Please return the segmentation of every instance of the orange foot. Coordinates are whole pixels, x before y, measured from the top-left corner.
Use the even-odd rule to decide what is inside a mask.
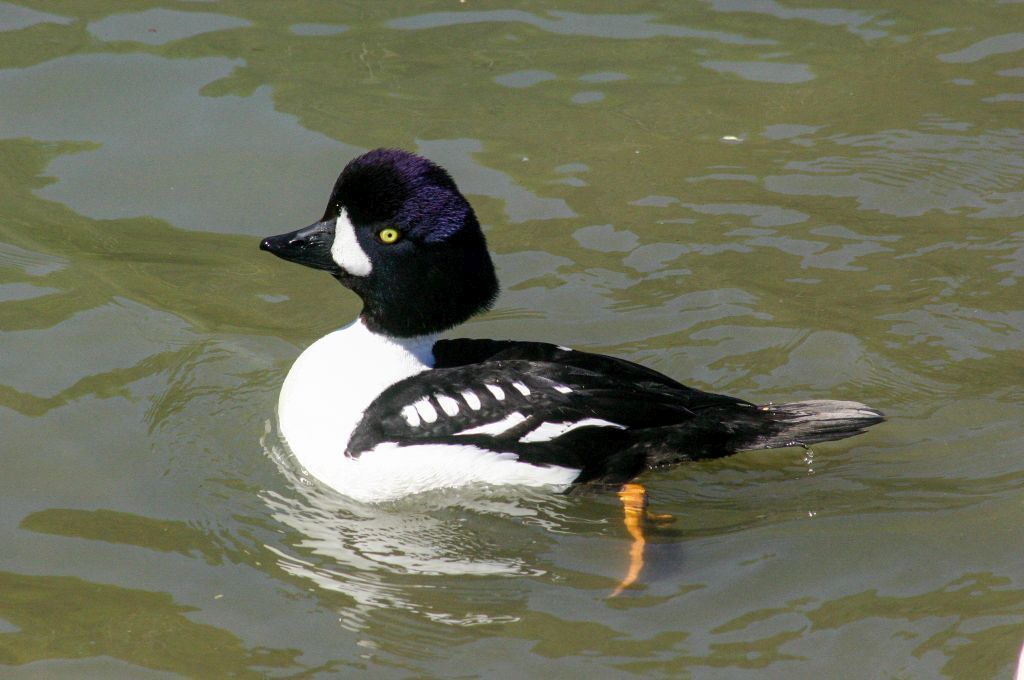
[[[644,534],[644,527],[647,522],[662,523],[669,522],[675,519],[669,514],[653,514],[648,509],[648,497],[645,489],[641,484],[633,483],[628,483],[623,485],[618,495],[624,506],[624,522],[627,530],[633,540],[630,547],[629,556],[629,567],[627,573],[609,597],[614,597],[618,595],[635,582],[641,572],[644,565],[644,547],[646,542]]]

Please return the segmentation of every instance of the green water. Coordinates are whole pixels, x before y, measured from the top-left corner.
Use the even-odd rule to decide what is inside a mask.
[[[524,3],[116,2],[0,3],[0,677],[140,677],[1006,678],[1024,636],[1024,5],[1018,2],[795,3],[790,0]],[[256,238],[306,225],[320,215],[336,174],[355,153],[384,144],[418,151],[445,165],[476,205],[505,288],[494,311],[463,328],[467,335],[547,340],[637,360],[691,384],[760,401],[829,397],[861,400],[886,411],[891,420],[857,439],[799,450],[751,453],[645,476],[654,509],[677,520],[654,531],[639,585],[619,598],[607,598],[626,568],[628,540],[614,496],[569,497],[516,491],[439,493],[381,507],[360,506],[304,483],[287,460],[273,422],[278,385],[300,349],[357,313],[356,300],[327,277],[260,254]]]

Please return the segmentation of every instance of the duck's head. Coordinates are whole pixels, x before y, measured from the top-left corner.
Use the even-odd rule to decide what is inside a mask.
[[[474,211],[445,170],[431,161],[398,149],[376,149],[354,159],[340,173],[322,219],[307,227],[261,240],[260,248],[287,260],[326,271],[359,296],[365,304],[360,316],[372,331],[396,337],[408,337],[442,332],[489,308],[498,293],[498,284],[484,238]]]

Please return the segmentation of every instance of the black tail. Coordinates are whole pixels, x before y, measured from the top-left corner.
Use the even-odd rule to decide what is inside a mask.
[[[884,415],[879,411],[857,402],[830,400],[811,400],[779,404],[768,404],[757,407],[767,416],[771,426],[740,446],[739,450],[748,450],[810,445],[815,443],[842,439],[863,433],[869,427],[885,420]]]

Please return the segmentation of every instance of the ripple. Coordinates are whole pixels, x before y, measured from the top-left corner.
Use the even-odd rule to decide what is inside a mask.
[[[794,19],[807,21],[826,26],[845,26],[849,32],[867,39],[874,39],[888,35],[885,31],[874,29],[865,29],[864,25],[874,20],[876,13],[836,8],[790,7],[774,0],[705,0],[715,11],[729,13],[744,13],[763,14],[786,20]]]
[[[193,336],[187,324],[174,315],[149,309],[143,305],[125,300],[119,300],[98,308],[80,311],[53,327],[3,332],[6,351],[0,354],[0,368],[6,385],[39,397],[56,397],[76,384],[92,376],[134,369],[145,372],[146,360],[165,351],[168,342],[180,343]],[[109,341],[111,327],[122,329],[124,334],[116,344]],[[29,356],[47,356],[46,362],[26,362],[22,358]]]
[[[44,276],[65,269],[70,262],[66,258],[27,250],[9,243],[0,242],[0,267],[15,267],[32,276]]]
[[[73,18],[42,12],[6,2],[0,2],[0,32],[16,31],[42,23],[69,24],[75,20]]]
[[[952,135],[908,130],[890,130],[868,135],[833,136],[824,141],[844,149],[846,155],[830,155],[807,161],[791,161],[784,166],[790,173],[765,176],[763,185],[772,192],[796,195],[822,195],[856,198],[861,208],[902,217],[920,216],[933,209],[953,213],[969,210],[977,218],[1019,216],[1024,214],[1024,203],[1018,190],[1020,177],[1024,172],[1024,160],[1019,153],[1024,136],[1020,130],[1005,129],[973,134]]]
[[[513,223],[537,220],[570,218],[577,215],[563,199],[541,197],[520,186],[512,175],[477,163],[471,156],[483,149],[482,143],[472,139],[454,139],[450,140],[418,140],[419,152],[444,166],[454,177],[458,178],[460,188],[467,194],[481,194],[504,201],[508,218]]]
[[[250,21],[225,15],[212,13],[185,12],[165,9],[150,9],[138,13],[116,14],[91,23],[87,27],[88,31],[101,40],[108,41],[131,41],[154,45],[161,45],[206,33],[252,26]]]
[[[244,62],[228,58],[167,59],[147,54],[86,54],[65,57],[21,69],[0,70],[0,96],[6,101],[0,123],[0,138],[27,137],[47,141],[78,140],[96,143],[90,150],[58,156],[45,169],[58,180],[35,191],[43,197],[63,203],[80,214],[99,220],[152,215],[187,229],[260,235],[279,232],[284,215],[306,223],[301,210],[314,195],[322,202],[343,161],[363,150],[303,128],[295,117],[277,111],[269,87],[260,87],[249,97],[201,95],[202,88],[229,75]],[[252,196],[259,194],[264,211],[253,211]],[[322,185],[309,182],[311,177],[325,177]],[[125,115],[131,116],[132,125],[124,125]]]
[[[585,36],[618,39],[642,39],[660,37],[693,38],[711,40],[727,44],[760,45],[774,45],[777,41],[749,38],[736,34],[703,30],[661,23],[651,23],[657,16],[650,14],[587,14],[548,10],[549,19],[532,13],[516,10],[483,10],[459,12],[435,12],[391,20],[387,25],[392,28],[407,30],[420,30],[468,24],[497,22],[504,23],[524,23],[555,34]]]
[[[42,287],[26,283],[14,283],[0,284],[0,302],[29,300],[60,292],[60,289],[49,287]]]
[[[701,62],[703,67],[721,73],[731,73],[749,81],[788,84],[804,82],[815,79],[814,75],[807,64],[757,61],[712,61]]]
[[[261,440],[264,451],[292,485],[289,494],[265,491],[259,495],[274,519],[294,532],[293,539],[267,548],[276,555],[279,568],[326,591],[344,593],[354,603],[344,608],[339,620],[347,629],[362,630],[383,613],[397,625],[418,628],[425,621],[460,627],[505,623],[516,620],[507,603],[520,601],[524,585],[520,580],[496,581],[494,577],[539,577],[546,571],[533,565],[539,545],[552,541],[551,535],[565,525],[561,509],[571,502],[566,497],[519,489],[464,488],[419,495],[389,504],[365,505],[339,495],[308,478],[289,453],[281,437],[268,420],[267,432]],[[440,588],[446,593],[441,600],[429,594]]]
[[[534,70],[523,70],[496,76],[494,79],[495,82],[506,87],[519,89],[531,87],[539,83],[556,79],[556,75],[550,71]]]
[[[911,344],[935,345],[944,349],[950,361],[991,358],[995,353],[1024,349],[1024,312],[997,312],[965,306],[955,303],[925,305],[920,308],[899,313],[880,316],[881,320],[894,321],[889,333],[909,338]]]
[[[982,101],[990,103],[1015,102],[1024,102],[1024,93],[1005,93],[984,98]]]
[[[605,97],[605,93],[598,91],[585,91],[574,94],[569,100],[574,104],[582,105],[602,101]]]
[[[300,36],[315,37],[332,36],[341,34],[349,30],[349,26],[342,24],[304,23],[289,25],[289,30],[293,33]]]
[[[792,139],[807,135],[812,134],[823,128],[823,126],[815,126],[795,124],[776,124],[767,126],[762,133],[763,137],[774,140],[787,139]]]
[[[613,71],[604,71],[602,72],[596,72],[582,75],[577,79],[583,82],[599,83],[614,82],[630,79],[628,75],[624,73]]]
[[[984,39],[968,47],[956,52],[942,54],[938,56],[939,60],[948,63],[973,63],[995,55],[1016,52],[1024,49],[1024,33],[1019,32],[1005,34]]]
[[[575,231],[572,236],[581,246],[601,252],[630,252],[638,246],[640,240],[636,234],[628,230],[616,230],[611,224],[584,227]]]

